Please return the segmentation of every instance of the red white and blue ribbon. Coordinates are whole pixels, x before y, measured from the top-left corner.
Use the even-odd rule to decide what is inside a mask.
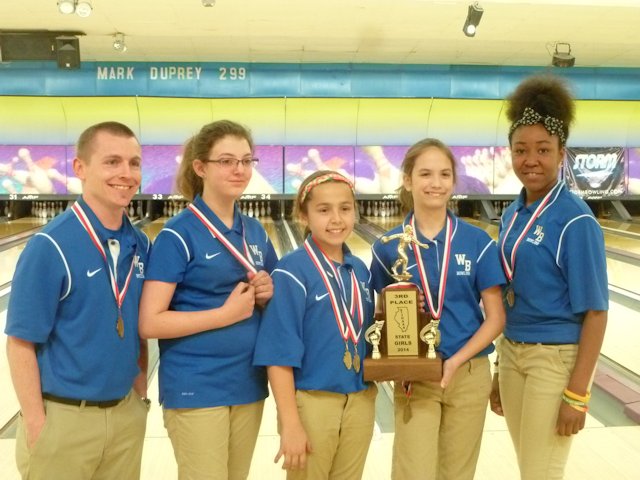
[[[514,276],[516,253],[522,241],[549,201],[552,194],[557,189],[553,188],[545,196],[533,213],[531,217],[520,234],[515,242],[508,262],[505,252],[506,241],[511,230],[518,216],[518,212],[516,211],[513,216],[505,233],[501,247],[500,246],[501,259],[505,273],[509,282],[511,282]]]
[[[117,280],[114,274],[114,269],[118,270],[115,264],[113,270],[107,259],[106,253],[88,217],[80,204],[77,202],[71,207],[74,213],[83,227],[87,232],[91,240],[102,256],[109,272],[111,286],[120,315],[121,313],[121,308],[128,289],[134,268],[134,266],[136,255],[134,255],[122,291],[120,291]]]
[[[189,204],[188,207],[192,212],[206,227],[214,238],[218,239],[246,270],[254,274],[258,273],[256,269],[244,236],[244,225],[243,228],[243,241],[244,255],[216,228],[194,204]]]
[[[347,302],[344,293],[344,285],[341,289],[342,280],[338,272],[333,263],[317,244],[309,237],[304,241],[304,246],[314,265],[318,271],[327,289],[334,314],[342,339],[346,342],[350,337],[355,346],[357,345],[361,334],[364,319],[362,297],[360,292],[357,278],[353,269],[351,271],[351,283],[350,288],[351,298],[350,307],[347,309]],[[331,281],[325,269],[325,266],[329,268],[335,280]],[[356,323],[359,330],[356,330]]]
[[[434,320],[440,319],[443,308],[446,288],[452,239],[453,225],[448,214],[447,214],[445,226],[445,237],[442,266],[440,276],[438,294],[435,306],[432,297],[425,266],[420,251],[419,245],[413,243],[413,248],[417,266],[425,298],[431,315]],[[415,223],[415,215],[411,216],[410,223],[416,236],[418,231]]]

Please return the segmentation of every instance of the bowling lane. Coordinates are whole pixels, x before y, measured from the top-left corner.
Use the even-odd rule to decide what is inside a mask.
[[[47,223],[46,219],[31,217],[26,217],[6,222],[0,223],[0,242],[7,239],[9,237],[13,236],[32,230],[38,229]]]
[[[633,233],[640,235],[640,224],[634,223],[621,222],[612,220],[604,219],[598,219],[601,226],[606,229],[616,230]]]
[[[150,239],[153,242],[164,226],[169,219],[169,217],[159,217],[159,218],[145,225],[141,229]]]
[[[25,242],[9,248],[0,252],[0,285],[3,285],[11,281],[16,267],[19,256],[27,243]]]
[[[268,235],[274,247],[279,259],[286,253],[282,251],[282,246],[280,242],[278,234],[276,225],[272,219],[270,217],[266,218],[261,218],[260,220]]]

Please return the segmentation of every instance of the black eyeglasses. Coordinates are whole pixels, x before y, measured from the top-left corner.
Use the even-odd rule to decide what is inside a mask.
[[[239,159],[232,157],[224,157],[217,159],[207,159],[203,162],[210,163],[214,163],[218,164],[221,168],[225,169],[229,169],[236,168],[239,164],[246,168],[252,168],[259,162],[259,158],[249,158]]]

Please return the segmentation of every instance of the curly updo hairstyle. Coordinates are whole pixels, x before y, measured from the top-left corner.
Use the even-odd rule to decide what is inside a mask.
[[[508,104],[506,112],[507,117],[511,124],[521,119],[526,108],[531,108],[544,117],[550,116],[563,122],[562,128],[565,139],[568,139],[570,126],[574,120],[575,114],[574,98],[566,82],[556,76],[545,74],[531,76],[522,81],[511,95],[507,98]],[[515,130],[511,130],[509,134],[509,144],[511,144],[512,136]]]

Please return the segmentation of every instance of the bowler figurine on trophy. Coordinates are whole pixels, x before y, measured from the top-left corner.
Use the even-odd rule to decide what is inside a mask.
[[[439,320],[433,320],[420,306],[420,291],[417,285],[408,282],[412,275],[407,272],[408,260],[406,249],[417,245],[423,248],[430,248],[418,241],[411,225],[406,225],[401,233],[381,237],[380,242],[385,243],[398,239],[398,258],[391,268],[392,277],[397,281],[382,290],[382,312],[376,312],[375,321],[365,332],[365,339],[373,345],[372,357],[364,360],[364,380],[369,381],[440,381],[442,374],[442,359],[434,350],[440,344]]]

